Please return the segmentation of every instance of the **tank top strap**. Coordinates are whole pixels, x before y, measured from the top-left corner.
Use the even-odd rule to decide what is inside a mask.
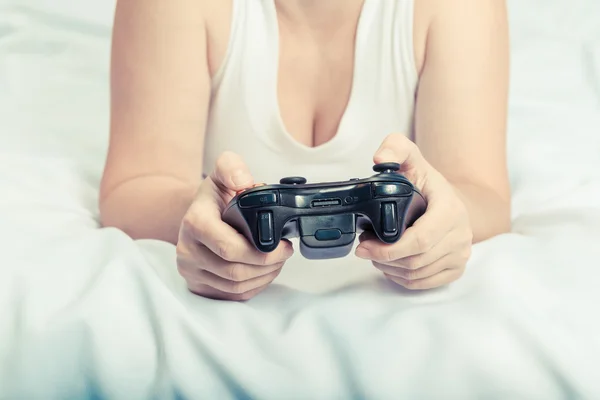
[[[361,25],[357,37],[356,49],[357,53],[355,69],[357,74],[364,78],[365,84],[360,85],[360,97],[370,100],[376,97],[380,101],[390,100],[390,97],[403,96],[407,94],[412,95],[418,78],[414,56],[414,37],[413,33],[414,7],[414,0],[365,0]]]
[[[227,75],[231,75],[230,71],[234,74],[238,74],[240,68],[249,66],[242,64],[250,60],[254,65],[261,63],[260,56],[269,51],[269,43],[278,32],[277,21],[271,14],[269,4],[274,0],[232,0],[232,11],[230,35],[225,57],[220,67],[213,77],[212,82],[213,90],[218,89]],[[263,59],[263,65],[269,61]]]

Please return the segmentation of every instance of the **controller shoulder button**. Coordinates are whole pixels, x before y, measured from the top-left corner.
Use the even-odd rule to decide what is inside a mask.
[[[243,195],[239,198],[238,203],[241,208],[251,208],[268,206],[272,205],[276,205],[278,201],[278,193],[275,191],[256,191],[258,192],[253,192]]]
[[[406,184],[398,183],[381,182],[377,182],[373,184],[374,197],[378,198],[383,197],[404,197],[411,196],[413,192],[412,188]]]

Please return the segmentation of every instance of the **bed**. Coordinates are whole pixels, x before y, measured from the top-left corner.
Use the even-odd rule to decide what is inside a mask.
[[[134,241],[116,229],[99,229],[97,202],[99,182],[107,146],[108,116],[108,71],[110,28],[114,0],[0,0],[0,399],[242,399],[588,399],[600,399],[600,193],[600,3],[596,0],[511,0],[512,70],[509,134],[511,180],[513,185],[513,232],[476,245],[464,279],[448,287],[428,292],[409,292],[385,282],[376,271],[353,257],[314,263],[295,255],[272,287],[249,303],[216,302],[190,294],[176,271],[174,246],[155,241]]]

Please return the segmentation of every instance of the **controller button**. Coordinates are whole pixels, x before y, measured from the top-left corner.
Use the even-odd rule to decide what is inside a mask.
[[[373,185],[375,197],[401,197],[408,196],[412,195],[412,189],[408,186],[403,184],[389,183],[374,183]]]
[[[349,181],[357,181],[361,179],[359,178],[353,178],[349,179]]]
[[[320,229],[315,232],[315,238],[319,241],[324,241],[337,240],[341,238],[342,234],[341,230],[337,229]]]
[[[382,228],[384,236],[395,236],[398,232],[398,218],[397,211],[395,203],[382,203]]]
[[[236,195],[239,195],[249,190],[257,187],[266,186],[266,183],[258,183],[251,186],[251,187],[236,191]]]
[[[267,206],[272,205],[276,205],[278,198],[277,192],[254,192],[246,194],[241,197],[238,202],[241,208],[251,208]]]
[[[269,212],[262,212],[258,213],[258,228],[259,240],[261,245],[269,245],[273,244],[274,240],[274,236],[273,217],[272,212],[268,211]]]
[[[287,178],[283,178],[280,180],[280,184],[293,185],[301,184],[305,184],[307,181],[307,179],[303,177],[285,177]]]
[[[399,163],[387,162],[389,163],[382,163],[374,165],[373,168],[374,171],[380,173],[389,173],[399,171],[401,166]]]

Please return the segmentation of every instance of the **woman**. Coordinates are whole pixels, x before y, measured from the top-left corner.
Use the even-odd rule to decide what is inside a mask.
[[[263,254],[221,220],[221,213],[236,191],[251,187],[256,181],[273,183],[284,175],[313,174],[321,181],[365,176],[374,162],[402,162],[402,172],[423,192],[429,204],[426,213],[395,245],[386,245],[365,233],[355,255],[369,261],[390,280],[409,289],[428,289],[445,285],[461,277],[470,254],[472,244],[510,230],[510,192],[506,162],[506,126],[508,79],[508,35],[506,6],[502,0],[182,0],[171,2],[156,0],[118,1],[114,30],[112,66],[112,114],[109,152],[101,189],[100,209],[103,225],[120,228],[135,239],[150,238],[176,243],[179,270],[192,292],[215,299],[246,300],[261,292],[275,279],[294,249],[286,240],[273,253]]]

